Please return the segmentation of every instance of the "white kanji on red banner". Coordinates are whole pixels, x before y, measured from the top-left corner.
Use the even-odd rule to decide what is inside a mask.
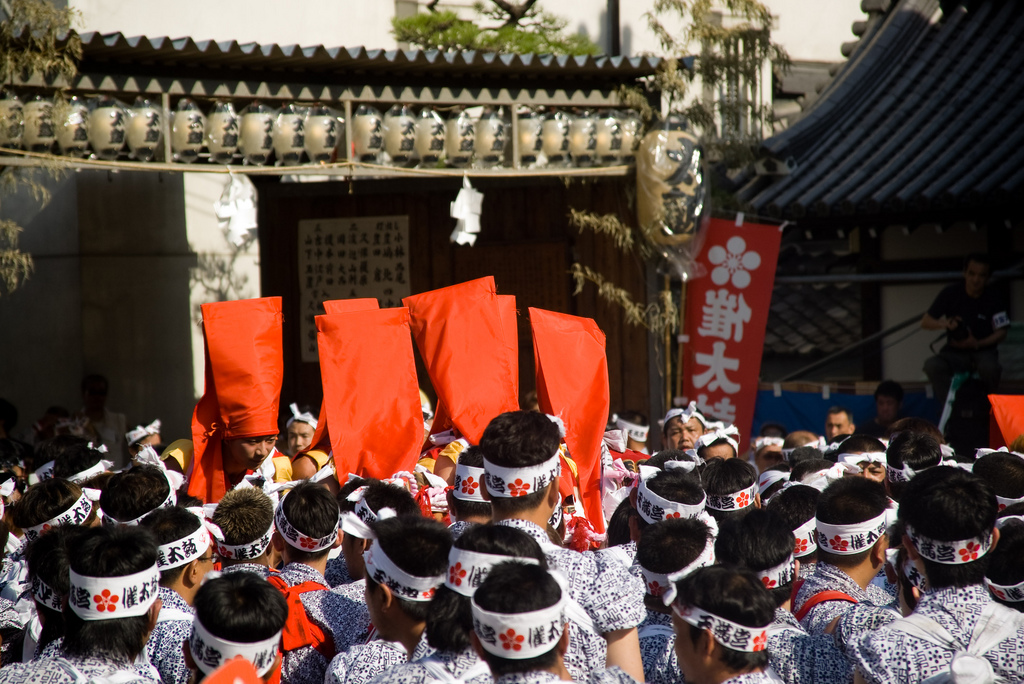
[[[716,337],[726,340],[742,341],[743,335],[743,324],[750,321],[751,311],[744,299],[742,293],[738,295],[730,294],[728,290],[722,288],[718,290],[708,290],[706,294],[706,303],[702,310],[702,323],[697,332],[702,336]]]

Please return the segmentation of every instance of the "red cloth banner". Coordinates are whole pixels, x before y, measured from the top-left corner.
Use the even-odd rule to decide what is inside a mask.
[[[987,395],[991,405],[990,434],[990,448],[996,449],[1003,446],[1009,446],[1019,435],[1024,434],[1024,396],[1012,395]]]
[[[366,477],[385,478],[400,470],[412,470],[416,465],[423,436],[423,425],[414,356],[410,336],[409,311],[405,308],[390,308],[381,310],[374,309],[316,316],[325,412],[330,423],[330,440],[339,480],[350,472]]]
[[[601,444],[609,414],[610,396],[605,335],[593,320],[533,308],[529,308],[529,316],[533,334],[537,381],[538,402],[543,412],[561,417],[566,427],[566,441],[570,455],[577,464],[579,483],[585,514],[597,532],[605,532],[601,495]]]
[[[483,278],[404,298],[402,303],[409,308],[413,335],[438,398],[438,404],[443,406],[453,425],[470,443],[477,444],[490,420],[504,412],[518,410],[518,383],[510,363],[509,338],[506,334],[508,311],[503,316],[501,300],[497,294],[493,276]]]
[[[775,226],[746,223],[738,225],[732,220],[711,219],[704,246],[697,260],[707,274],[688,283],[684,331],[688,338],[684,345],[684,402],[696,401],[701,411],[714,419],[735,424],[741,434],[741,451],[749,445],[764,340],[782,232]]]

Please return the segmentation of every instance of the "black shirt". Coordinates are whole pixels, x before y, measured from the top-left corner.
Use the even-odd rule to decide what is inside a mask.
[[[933,318],[938,319],[944,316],[948,319],[959,316],[962,322],[976,339],[980,340],[989,336],[997,329],[1008,327],[1010,323],[1007,313],[1007,307],[1000,297],[990,288],[986,287],[979,298],[968,297],[965,282],[958,282],[945,287],[938,295],[927,312]]]

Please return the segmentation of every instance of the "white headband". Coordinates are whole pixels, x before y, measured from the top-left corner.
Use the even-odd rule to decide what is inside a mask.
[[[765,651],[767,643],[767,627],[752,627],[739,624],[714,615],[696,606],[673,606],[673,610],[678,618],[699,629],[706,629],[711,631],[716,641],[725,648],[736,651],[753,653]]]
[[[554,481],[558,480],[561,470],[560,452],[556,452],[553,456],[544,462],[534,466],[509,468],[498,466],[484,459],[484,482],[491,497],[508,498],[516,498],[544,490]]]
[[[927,583],[925,579],[917,569],[916,564],[907,559],[903,564],[902,573],[911,584],[923,592],[927,591]],[[899,552],[899,548],[891,548],[886,550],[886,561],[892,568],[895,573],[899,573],[898,556]]]
[[[650,490],[645,482],[654,475],[645,477],[641,476],[637,489],[636,508],[641,517],[647,522],[653,524],[669,518],[695,518],[704,509],[707,499],[706,495],[698,504],[688,504],[671,501]]]
[[[767,589],[773,589],[784,586],[793,580],[795,573],[794,557],[792,553],[782,564],[755,573]]]
[[[382,519],[394,518],[396,514],[393,509],[385,507],[378,513],[374,512],[365,501],[365,493],[368,486],[360,486],[347,496],[347,500],[355,503],[354,512],[345,511],[341,514],[340,527],[344,533],[364,540],[377,538],[370,525],[370,524]]]
[[[282,633],[279,632],[266,640],[248,643],[242,643],[225,640],[210,634],[196,616],[192,623],[192,631],[189,638],[189,648],[198,669],[208,675],[230,659],[240,656],[254,666],[259,676],[263,677],[270,672],[276,662]]]
[[[65,479],[73,483],[80,484],[93,477],[102,473],[107,472],[114,466],[113,461],[102,459],[94,465]]]
[[[288,519],[282,502],[278,507],[275,516],[275,526],[280,535],[289,545],[298,550],[309,553],[315,553],[331,548],[337,538],[338,526],[337,520],[331,532],[323,537],[319,538],[312,538],[296,529]]]
[[[996,499],[998,504],[998,511],[1002,511],[1009,506],[1022,502],[1024,502],[1024,497],[1016,498],[1003,497],[996,495]]]
[[[455,474],[452,493],[456,499],[467,501],[485,502],[482,493],[482,484],[485,472],[483,468],[457,464]]]
[[[53,473],[55,465],[55,461],[52,460],[40,466],[34,471],[37,477],[41,481],[51,479],[54,477]]]
[[[615,420],[615,425],[620,429],[626,431],[629,437],[639,442],[646,442],[649,434],[649,426],[640,425],[620,418]]]
[[[945,565],[959,565],[974,561],[984,556],[991,548],[992,538],[991,534],[981,537],[977,537],[963,540],[947,541],[934,540],[917,533],[911,526],[907,525],[905,531],[915,548],[922,557],[931,561]]]
[[[1012,522],[1018,522],[1024,525],[1024,516],[1018,515],[1012,515],[1008,516],[1004,516],[997,518],[996,523],[996,527],[1001,530],[1003,527]]]
[[[275,527],[274,522],[272,521],[266,532],[260,537],[248,543],[236,545],[230,545],[219,539],[217,541],[217,552],[223,559],[234,560],[249,560],[258,558],[263,555],[270,544]]]
[[[732,426],[726,429],[717,429],[713,432],[706,433],[697,439],[695,446],[696,450],[709,446],[713,443],[720,440],[724,440],[732,447],[735,454],[739,454],[738,444],[737,440],[732,438],[739,435],[738,430]]]
[[[696,559],[681,569],[670,573],[660,573],[649,570],[638,564],[645,581],[646,593],[661,599],[664,605],[670,605],[676,597],[676,582],[692,573],[698,569],[715,564],[714,547],[714,539],[708,539],[704,548]]]
[[[758,489],[758,483],[754,482],[752,485],[740,491],[728,494],[718,495],[707,495],[706,508],[719,511],[730,511],[741,510],[754,504]]]
[[[138,426],[134,429],[126,433],[126,441],[129,446],[142,439],[151,435],[158,434],[161,429],[161,421],[157,419],[146,426]]]
[[[1024,602],[1024,581],[1014,585],[1001,585],[990,581],[986,576],[985,583],[991,593],[996,597],[1003,601],[1017,603]]]
[[[4,498],[10,497],[13,493],[16,487],[16,481],[14,477],[12,477],[0,484],[0,518],[2,518],[5,512],[5,505]]]
[[[300,412],[296,403],[292,403],[289,407],[293,416],[288,419],[286,424],[286,428],[291,426],[294,422],[300,422],[308,424],[316,430],[318,422],[317,418],[308,412]]]
[[[816,519],[817,537],[817,544],[821,549],[837,555],[853,555],[870,549],[873,545],[887,530],[887,516],[885,512],[864,522],[849,524],[829,524]]]
[[[688,449],[683,452],[690,460],[673,460],[665,461],[662,465],[662,469],[666,471],[678,469],[687,472],[691,472],[697,467],[706,463],[693,449]],[[658,469],[651,466],[640,466],[641,469],[647,468]]]
[[[31,578],[31,585],[33,598],[39,603],[45,607],[58,612],[62,612],[62,606],[63,596],[56,591],[36,575]]]
[[[833,482],[843,478],[847,473],[852,474],[858,474],[861,472],[860,467],[841,462],[836,462],[835,464],[826,469],[807,474],[799,484],[803,484],[822,491]]]
[[[503,659],[514,660],[525,660],[543,655],[555,648],[563,633],[566,620],[565,615],[566,592],[563,588],[560,600],[550,607],[535,611],[511,614],[491,612],[483,609],[476,603],[475,598],[471,600],[474,630],[484,650]]]
[[[870,463],[875,463],[885,465],[887,464],[886,456],[885,452],[865,452],[861,453],[840,453],[836,461],[855,466],[859,466],[866,461]]]
[[[941,466],[956,467],[970,472],[973,467],[973,463],[960,463],[952,458],[942,459],[937,465],[929,466],[916,470],[905,464],[901,469],[897,469],[887,463],[886,465],[887,479],[891,482],[908,482],[919,473],[929,468]]]
[[[812,553],[817,550],[816,535],[817,520],[813,517],[796,528],[793,532],[795,538],[794,555],[798,557]]]
[[[417,602],[426,602],[431,600],[436,592],[436,588],[445,583],[445,576],[441,575],[430,577],[417,577],[406,572],[394,564],[377,542],[363,553],[363,558],[367,577],[377,583],[388,586],[396,598]]]
[[[82,619],[88,621],[102,620],[141,616],[146,614],[158,597],[159,573],[158,567],[155,563],[152,567],[135,574],[115,577],[92,577],[80,575],[70,568],[70,589],[67,605]]]
[[[71,507],[54,517],[38,525],[27,527],[23,530],[26,538],[30,541],[38,539],[41,534],[54,527],[66,525],[81,525],[87,520],[93,509],[93,502],[87,491],[83,490],[80,496]]]
[[[131,520],[125,521],[119,521],[108,514],[104,514],[103,523],[110,525],[137,526],[145,518],[154,512],[161,509],[175,506],[177,502],[175,488],[171,486],[170,480],[168,481],[169,493],[162,503],[156,507]]]
[[[983,456],[994,453],[1002,453],[1011,454],[1020,458],[1024,458],[1024,454],[1010,450],[1005,446],[998,449],[982,448],[976,449],[975,455],[975,459],[981,458]]]
[[[158,546],[158,566],[161,571],[185,565],[200,557],[210,548],[211,540],[211,534],[206,525],[206,521],[201,519],[199,528],[184,538]]]
[[[753,444],[755,451],[759,450],[763,447],[768,446],[775,446],[782,447],[785,442],[784,438],[769,436],[760,436],[755,438]]]
[[[790,473],[785,471],[775,470],[766,470],[759,475],[758,482],[758,493],[763,497],[765,492],[775,484],[780,481],[789,481],[790,477]]]
[[[448,557],[449,570],[443,585],[464,596],[471,597],[495,565],[506,562],[518,562],[531,565],[539,565],[538,561],[533,558],[482,553],[460,549],[453,546]]]
[[[695,401],[691,401],[685,409],[681,408],[675,408],[671,409],[667,412],[665,417],[662,421],[662,426],[667,425],[670,420],[679,417],[684,425],[692,418],[697,418],[706,430],[708,426],[708,421],[699,410]]]

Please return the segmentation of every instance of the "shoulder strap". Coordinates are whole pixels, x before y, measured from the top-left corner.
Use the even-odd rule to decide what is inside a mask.
[[[315,581],[308,581],[292,587],[279,575],[267,576],[267,581],[282,592],[288,605],[288,615],[282,635],[282,646],[286,653],[309,645],[322,654],[328,661],[332,660],[336,652],[333,635],[311,620],[301,600],[301,594],[327,588]]]
[[[653,624],[643,624],[638,627],[638,638],[642,639],[658,637],[670,637],[674,635],[674,631],[672,627],[667,625]]]
[[[830,601],[847,601],[855,604],[858,603],[857,599],[837,590],[826,590],[813,595],[803,604],[795,615],[797,621],[802,621],[813,607],[822,603]]]
[[[446,684],[456,684],[457,678],[439,661],[433,657],[427,657],[417,662],[425,668],[432,679],[440,681]]]
[[[157,623],[169,622],[170,621],[186,621],[191,623],[194,619],[194,615],[178,608],[166,607],[162,607],[158,615]]]

